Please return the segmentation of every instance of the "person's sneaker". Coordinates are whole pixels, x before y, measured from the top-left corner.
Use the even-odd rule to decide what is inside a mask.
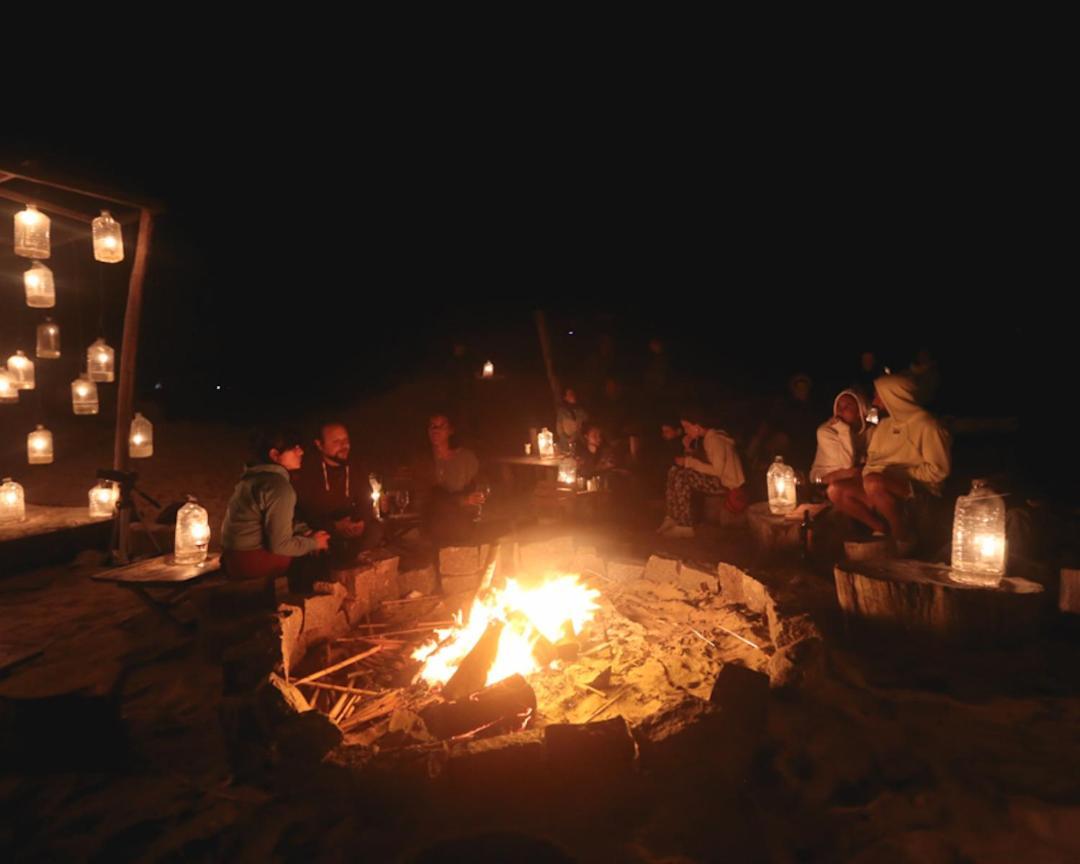
[[[677,523],[669,516],[666,516],[660,526],[657,528],[656,533],[662,535],[667,533],[672,528],[676,527]]]
[[[691,526],[682,526],[677,524],[663,532],[663,537],[672,539],[683,538],[695,538],[695,529]]]

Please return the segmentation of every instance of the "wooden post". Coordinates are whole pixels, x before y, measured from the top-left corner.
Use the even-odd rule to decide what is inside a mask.
[[[129,463],[128,438],[133,411],[136,363],[143,286],[152,231],[152,216],[148,209],[142,208],[140,215],[134,263],[130,277],[121,348],[113,463],[114,470],[127,471]]]
[[[1061,568],[1060,575],[1059,609],[1064,612],[1080,614],[1080,570],[1075,569]]]
[[[134,263],[130,277],[121,349],[114,446],[113,469],[119,471],[127,471],[129,467],[129,453],[128,440],[131,420],[133,415],[136,363],[143,288],[152,228],[152,219],[149,209],[142,208],[140,215]],[[117,509],[114,536],[115,559],[122,564],[127,563],[128,556],[131,509],[127,507]]]
[[[561,394],[559,390],[559,383],[554,371],[551,352],[550,341],[546,323],[546,318],[543,310],[536,310],[534,315],[540,341],[547,374],[551,388],[556,416],[561,402]]]

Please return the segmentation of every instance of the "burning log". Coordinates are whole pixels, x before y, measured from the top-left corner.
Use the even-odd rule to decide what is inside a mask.
[[[504,625],[502,621],[493,620],[473,648],[460,663],[457,670],[443,688],[443,697],[450,702],[466,697],[484,687],[489,672],[496,658],[500,639]]]
[[[513,675],[464,699],[431,705],[421,713],[427,727],[436,738],[444,739],[467,734],[485,728],[507,731],[522,728],[537,708],[536,696],[532,688],[521,675]]]

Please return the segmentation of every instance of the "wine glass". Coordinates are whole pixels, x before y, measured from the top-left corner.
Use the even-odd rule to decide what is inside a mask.
[[[491,493],[491,485],[486,482],[477,483],[476,490],[483,497],[477,508],[477,514],[474,521],[479,522],[482,518],[483,505]]]

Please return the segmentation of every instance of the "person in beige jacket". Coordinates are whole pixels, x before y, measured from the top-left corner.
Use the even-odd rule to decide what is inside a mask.
[[[951,471],[950,436],[937,420],[919,405],[915,398],[916,384],[908,375],[890,375],[876,379],[873,405],[888,414],[879,424],[871,439],[866,463],[861,476],[830,484],[829,498],[837,509],[871,528],[875,535],[883,535],[888,531],[899,545],[911,542],[903,518],[903,502],[913,497],[918,488],[940,497],[943,483]]]
[[[690,505],[693,491],[725,496],[725,506],[734,511],[744,509],[746,504],[744,471],[733,438],[724,431],[705,427],[702,415],[696,410],[682,411],[682,425],[685,432],[684,443],[688,454],[676,458],[668,473],[665,499],[666,517],[658,530],[659,534],[669,537],[694,537]]]
[[[845,389],[836,396],[833,405],[833,416],[817,428],[817,450],[810,472],[811,482],[829,484],[859,476],[866,459],[873,428],[867,421],[867,409],[861,396],[855,389]]]

